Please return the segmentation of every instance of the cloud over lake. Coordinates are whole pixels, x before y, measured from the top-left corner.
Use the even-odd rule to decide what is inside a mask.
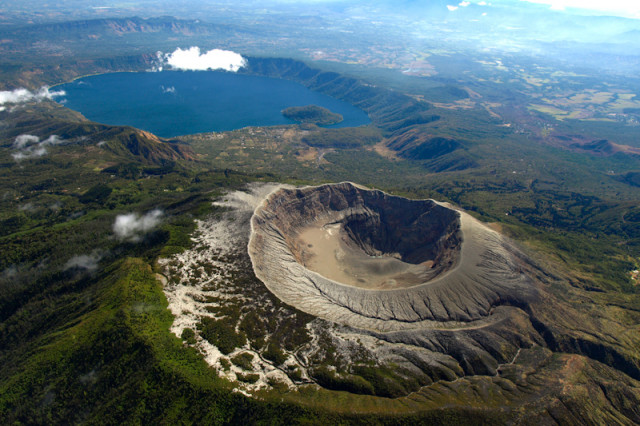
[[[195,46],[188,49],[177,48],[173,53],[166,54],[164,58],[166,62],[171,68],[181,70],[223,70],[235,72],[246,65],[246,59],[236,52],[217,49],[210,50],[205,53],[201,53],[200,47]]]

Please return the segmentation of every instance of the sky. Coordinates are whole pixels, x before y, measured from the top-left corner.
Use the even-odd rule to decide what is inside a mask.
[[[554,10],[578,10],[587,11],[591,14],[600,14],[640,19],[640,0],[452,0],[448,4],[449,10],[453,10],[474,4],[479,5],[490,6],[492,2],[504,4],[518,5],[526,2],[547,5]],[[117,7],[148,7],[154,4],[164,7],[173,3],[181,8],[187,5],[196,9],[198,4],[211,5],[216,3],[232,5],[232,4],[255,5],[277,4],[314,5],[325,3],[347,3],[351,0],[271,0],[265,1],[251,0],[136,0],[125,2],[110,0],[67,0],[63,2],[58,2],[56,7],[78,7],[96,9],[111,8],[108,6],[120,5]],[[42,0],[0,0],[0,9],[12,10],[19,6],[20,9],[41,8]],[[443,0],[409,0],[408,3],[430,5],[439,3]],[[370,3],[387,2],[391,0],[375,0]]]
[[[593,12],[616,16],[621,16],[640,19],[640,1],[636,0],[519,0],[533,3],[544,4],[548,4],[552,10],[565,10],[570,8],[587,10]]]
[[[517,5],[519,3],[525,2],[549,5],[549,8],[553,10],[581,10],[590,14],[626,17],[640,19],[640,0],[493,0],[497,3]],[[474,4],[484,6],[491,6],[492,0],[457,0],[453,0],[447,7],[451,11]],[[294,3],[301,4],[333,3],[344,1],[342,0],[272,0],[277,3],[284,4]],[[431,0],[422,0],[426,6]]]

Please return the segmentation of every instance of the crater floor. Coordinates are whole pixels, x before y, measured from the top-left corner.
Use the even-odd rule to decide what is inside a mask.
[[[427,261],[418,265],[412,265],[393,256],[383,254],[375,255],[368,254],[353,244],[349,244],[350,240],[343,228],[338,224],[326,224],[306,228],[301,231],[298,237],[299,247],[299,255],[305,267],[331,280],[356,287],[372,289],[389,289],[410,287],[421,283],[420,276],[429,271],[433,265],[433,261]]]
[[[353,200],[349,208],[339,210],[341,206],[331,212],[317,216],[307,209],[299,214],[295,223],[287,227],[289,249],[303,266],[333,281],[356,287],[379,290],[411,287],[427,282],[455,265],[459,257],[460,245],[460,225],[457,213],[432,201],[403,199],[398,197],[389,200],[378,192],[369,191],[359,194],[362,200]]]

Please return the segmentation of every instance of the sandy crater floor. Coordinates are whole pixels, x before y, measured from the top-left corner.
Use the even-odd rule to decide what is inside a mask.
[[[423,274],[431,269],[433,261],[427,261],[417,265],[410,264],[399,259],[400,254],[392,255],[386,254],[370,255],[361,250],[352,242],[340,224],[318,224],[301,230],[298,236],[300,260],[305,267],[329,279],[351,286],[368,289],[391,289],[412,287],[424,281]]]

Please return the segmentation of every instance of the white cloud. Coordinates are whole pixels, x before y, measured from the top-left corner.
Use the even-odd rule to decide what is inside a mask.
[[[65,141],[56,135],[51,135],[45,140],[41,142],[40,141],[40,145],[45,146],[57,145],[62,143]]]
[[[25,150],[11,154],[15,161],[19,162],[25,159],[29,159],[41,157],[47,154],[47,151],[44,147],[31,147]]]
[[[60,144],[65,141],[56,135],[52,135],[43,141],[40,141],[39,137],[34,135],[24,134],[16,137],[12,146],[18,151],[11,154],[15,161],[19,162],[25,159],[28,159],[41,157],[47,154],[46,147]]]
[[[175,69],[184,70],[216,70],[220,69],[235,72],[246,65],[246,59],[239,54],[231,51],[216,49],[210,50],[205,53],[201,53],[200,48],[196,46],[186,50],[179,48],[173,52],[164,56],[166,63]]]
[[[95,271],[98,267],[98,263],[103,256],[98,252],[94,251],[91,255],[86,255],[86,254],[74,256],[67,261],[63,269],[66,271],[73,268],[85,269],[91,272]]]
[[[485,6],[488,4],[484,1],[482,1],[477,4],[481,6]]]
[[[141,240],[142,234],[146,233],[157,226],[160,222],[163,215],[161,210],[156,209],[142,216],[136,213],[133,213],[118,215],[113,225],[113,230],[117,238],[123,241],[126,240],[132,242],[136,242]]]
[[[39,143],[40,139],[38,136],[26,134],[22,134],[24,135],[19,135],[15,140],[13,144],[13,147],[17,149],[22,149],[26,147],[35,143]]]
[[[12,91],[0,91],[0,106],[2,106],[2,110],[7,109],[3,106],[6,104],[17,104],[34,101],[39,102],[46,99],[53,99],[54,97],[63,96],[67,93],[63,91],[55,91],[51,92],[47,87],[43,87],[35,93],[23,88],[16,89]]]
[[[459,3],[458,6],[462,7],[466,7],[470,5],[471,3],[468,1],[463,1]]]
[[[458,9],[458,7],[457,6],[447,5],[448,10],[450,11],[454,11]]]

